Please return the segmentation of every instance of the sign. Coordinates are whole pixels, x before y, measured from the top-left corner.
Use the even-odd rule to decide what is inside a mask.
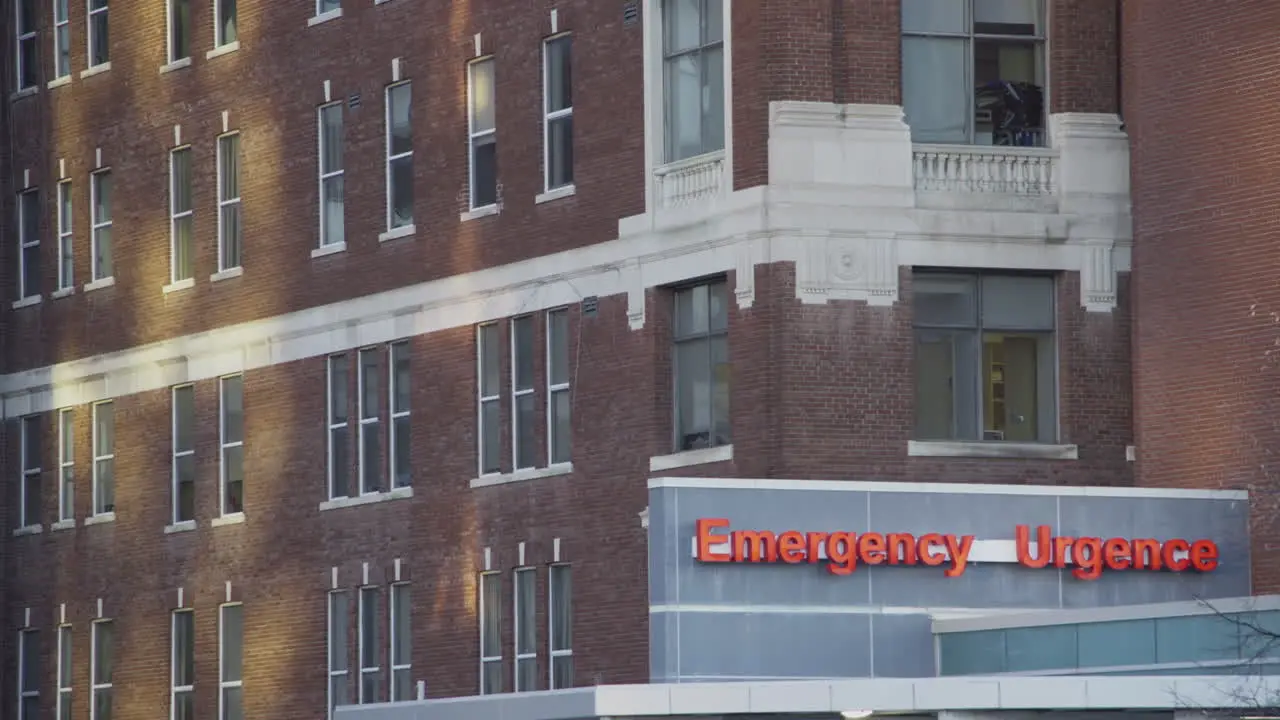
[[[696,520],[693,553],[697,560],[708,563],[759,563],[814,564],[825,560],[830,573],[843,576],[853,573],[859,565],[920,565],[945,568],[943,574],[950,578],[962,575],[970,562],[1014,562],[1030,568],[1072,568],[1073,575],[1084,580],[1095,580],[1105,571],[1187,571],[1210,572],[1219,565],[1219,548],[1212,540],[1121,538],[1053,536],[1050,526],[1040,524],[1033,535],[1028,525],[1016,525],[1014,540],[976,540],[974,536],[938,533],[818,532],[751,530],[730,530],[730,521],[723,518],[703,518]]]

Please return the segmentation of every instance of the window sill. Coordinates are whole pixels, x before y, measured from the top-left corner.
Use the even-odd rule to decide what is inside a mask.
[[[240,47],[240,42],[237,40],[215,48],[209,51],[205,55],[206,59],[211,59],[237,51]]]
[[[88,516],[84,521],[85,526],[108,523],[113,523],[116,519],[116,513],[113,511]]]
[[[374,4],[375,6],[388,3],[389,2],[391,2],[391,0],[374,0]]]
[[[307,26],[310,27],[343,17],[343,12],[342,8],[338,8],[312,17],[307,20]]]
[[[69,286],[55,291],[50,294],[50,299],[58,299],[71,296],[75,293],[76,288],[73,286]]]
[[[34,85],[11,93],[10,97],[10,101],[15,101],[22,98],[31,96],[36,94],[39,89],[39,85]]]
[[[105,288],[112,287],[115,285],[115,280],[114,276],[110,276],[93,281],[84,285],[83,288],[85,292],[89,292]]]
[[[337,497],[319,504],[319,511],[325,511],[348,507],[364,505],[380,502],[413,497],[413,488],[410,486],[398,488],[384,492],[369,493],[351,497]]]
[[[111,68],[111,64],[108,60],[108,62],[88,68],[80,73],[80,78],[82,79],[86,78],[109,71]]]
[[[346,251],[347,247],[346,242],[340,242],[318,247],[313,249],[310,254],[313,259],[335,254]]]
[[[188,278],[168,284],[162,287],[162,294],[166,295],[183,290],[193,288],[195,283],[193,278]]]
[[[76,522],[75,518],[68,518],[54,523],[49,527],[52,532],[76,528]]]
[[[495,203],[477,208],[472,209],[460,215],[460,222],[466,222],[498,214],[500,210],[499,205]]]
[[[246,519],[244,512],[237,512],[223,515],[219,517],[213,518],[210,522],[210,527],[217,527],[240,524],[244,523]]]
[[[1073,444],[1053,444],[1010,442],[925,441],[908,441],[908,457],[990,458],[1036,459],[1041,460],[1078,460],[1078,447]]]
[[[556,464],[541,468],[531,468],[518,470],[508,473],[485,475],[471,480],[469,484],[471,488],[480,488],[571,474],[573,470],[572,462]]]
[[[13,537],[23,536],[41,534],[43,531],[43,525],[31,525],[18,528],[13,531]]]
[[[564,186],[536,195],[534,200],[535,204],[542,204],[566,197],[570,197],[576,195],[576,186],[572,184]]]
[[[187,521],[181,521],[165,526],[164,531],[165,534],[172,534],[193,531],[196,529],[197,525],[195,520],[191,520]]]
[[[72,74],[68,74],[50,81],[46,85],[47,89],[51,90],[71,83],[73,78]]]
[[[686,451],[667,455],[650,457],[649,468],[650,472],[658,472],[710,463],[729,461],[733,460],[733,444]]]
[[[40,295],[32,295],[12,302],[11,307],[14,309],[18,309],[38,305],[43,301],[43,297]]]
[[[159,68],[159,74],[163,75],[180,69],[190,67],[192,62],[191,56],[187,57],[178,59],[164,65]]]
[[[395,228],[379,234],[378,239],[379,242],[385,242],[414,235],[416,232],[416,224],[409,225]]]
[[[217,272],[210,276],[210,282],[217,282],[239,277],[243,275],[243,267],[235,267]]]

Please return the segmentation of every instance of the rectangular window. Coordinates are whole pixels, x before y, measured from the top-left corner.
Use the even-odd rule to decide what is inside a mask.
[[[725,93],[723,60],[724,30],[722,0],[662,0],[663,40],[663,78],[665,121],[665,159],[669,163],[724,149],[724,97]]]
[[[1056,384],[1054,279],[1047,276],[986,275],[917,273],[914,279],[915,373],[915,437],[920,440],[1005,441],[1055,443],[1056,439]]]
[[[54,66],[55,80],[71,76],[70,51],[69,0],[53,0],[54,18]]]
[[[238,41],[238,27],[237,0],[215,0],[215,47],[222,47]]]
[[[503,680],[501,630],[501,574],[494,572],[485,572],[480,575],[479,625],[481,665],[480,670],[480,694],[491,694],[503,692]]]
[[[562,564],[550,565],[549,582],[549,608],[548,612],[550,663],[550,689],[572,688],[574,677],[572,639],[572,615],[571,566]]]
[[[552,465],[571,462],[571,439],[572,433],[571,416],[569,358],[569,335],[568,310],[561,308],[547,313],[547,442],[548,464]]]
[[[537,676],[536,588],[536,571],[532,568],[519,568],[514,573],[514,584],[513,605],[515,648],[515,692],[537,690]]]
[[[380,451],[381,447],[380,428],[379,349],[368,348],[358,351],[358,415],[359,419],[358,436],[358,459],[361,494],[381,492],[382,488],[380,466]]]
[[[363,704],[379,702],[381,681],[380,665],[378,609],[378,589],[374,587],[362,587],[359,591],[359,640],[360,672],[359,703]]]
[[[318,110],[319,152],[320,246],[324,247],[345,242],[344,167],[344,129],[343,104],[338,102],[322,106]]]
[[[92,280],[96,281],[113,276],[112,209],[112,177],[109,169],[95,171],[90,177],[91,211],[91,267]]]
[[[387,230],[411,226],[414,222],[413,215],[414,194],[413,189],[413,153],[411,100],[412,92],[410,83],[404,82],[386,87],[386,136]]]
[[[411,467],[410,394],[411,381],[410,370],[410,344],[406,341],[390,344],[390,379],[389,398],[391,415],[390,458],[390,475],[393,488],[407,487],[411,485]]]
[[[194,388],[191,384],[173,388],[172,394],[172,523],[194,521],[194,510],[195,498],[194,487],[196,471],[195,456],[195,425]]]
[[[1015,146],[1037,146],[1045,144],[1044,90],[1046,74],[1044,44],[1044,5],[1042,0],[960,0],[944,3],[927,0],[904,0],[902,7],[902,93],[904,108],[914,141],[920,142]]]
[[[19,274],[19,299],[36,296],[41,292],[40,236],[39,232],[40,214],[39,190],[33,188],[22,191],[18,197]]]
[[[515,470],[535,467],[537,462],[536,451],[536,398],[534,392],[534,318],[530,314],[511,319],[511,340],[512,366],[511,370],[512,418],[512,434],[514,465]]]
[[[72,698],[73,658],[72,629],[70,625],[62,624],[57,629],[57,676],[56,720],[71,720],[73,712]]]
[[[243,402],[243,376],[237,375],[220,378],[220,444],[221,512],[224,516],[243,512],[244,415]]]
[[[348,355],[332,355],[328,359],[328,445],[329,493],[330,499],[349,496],[351,492],[351,481],[350,443],[348,398],[349,378],[349,362]]]
[[[392,634],[390,652],[391,680],[391,701],[405,701],[414,699],[411,674],[411,615],[410,586],[406,583],[396,583],[391,586],[390,603],[390,626]]]
[[[336,11],[341,9],[341,0],[316,0],[316,15],[319,16],[327,13]]]
[[[17,38],[16,49],[17,91],[36,87],[39,81],[38,40],[36,0],[15,0]]]
[[[195,654],[194,650],[195,632],[193,611],[189,609],[172,611],[171,684],[171,720],[194,720],[194,662]]]
[[[88,0],[88,68],[94,68],[108,64],[110,60],[110,42],[108,18],[108,0]]]
[[[58,253],[57,290],[63,290],[74,286],[74,259],[72,187],[70,179],[58,182],[57,189],[57,217]]]
[[[477,327],[478,407],[478,435],[479,471],[481,475],[501,472],[500,405],[500,359],[499,334],[497,324],[491,323]]]
[[[19,720],[39,720],[40,669],[40,647],[38,629],[26,628],[19,631],[18,640],[18,654],[19,658],[18,675],[18,689],[19,701],[18,716]]]
[[[470,195],[470,208],[475,209],[497,204],[496,117],[495,110],[495,61],[491,57],[471,62],[468,66],[469,177]]]
[[[728,295],[725,279],[718,280],[676,290],[675,296],[674,345],[676,452],[720,446],[731,443],[729,408],[730,374],[727,331]]]
[[[190,0],[167,0],[168,8],[167,22],[168,26],[167,46],[168,50],[168,62],[171,63],[190,58],[191,21],[190,10]]]
[[[191,147],[174,148],[170,154],[170,218],[171,250],[171,283],[194,278],[194,252]]]
[[[94,620],[91,626],[91,691],[90,720],[113,720],[113,679],[115,662],[114,621],[106,619]]]
[[[42,494],[41,482],[42,474],[42,424],[40,415],[29,415],[21,418],[20,425],[21,475],[19,517],[19,527],[37,526],[41,524]]]
[[[241,240],[242,236],[240,184],[240,136],[237,132],[218,137],[217,148],[218,209],[218,228],[219,272],[239,267],[241,263]]]
[[[114,478],[114,404],[110,401],[98,403],[92,406],[93,426],[93,515],[113,513],[115,509],[114,496],[115,487]]]
[[[219,634],[220,697],[219,702],[219,720],[243,720],[243,659],[244,655],[243,640],[243,606],[239,604],[227,604],[220,607]]]
[[[74,411],[70,409],[60,409],[58,413],[59,492],[59,521],[68,521],[74,519],[75,506],[74,479]]]
[[[331,718],[334,707],[350,704],[348,679],[349,669],[350,596],[346,590],[333,590],[328,593],[328,635],[329,715]]]
[[[573,113],[571,71],[571,58],[572,36],[566,34],[547,39],[543,46],[544,80],[544,162],[545,190],[550,191],[574,184],[573,165]]]

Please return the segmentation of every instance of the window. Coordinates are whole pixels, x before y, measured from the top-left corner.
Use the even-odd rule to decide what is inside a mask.
[[[221,514],[224,516],[243,512],[244,413],[243,406],[243,378],[239,375],[220,378],[220,459],[221,495]]]
[[[316,0],[316,15],[319,16],[327,13],[336,11],[341,9],[341,0]]]
[[[239,604],[228,604],[220,606],[219,635],[220,696],[219,701],[219,720],[243,720],[242,698],[243,694],[243,606]]]
[[[571,569],[569,565],[557,564],[550,566],[549,585],[549,610],[548,614],[550,651],[550,689],[558,689],[572,687],[574,674],[572,648],[572,614]]]
[[[88,67],[94,68],[108,64],[110,60],[110,51],[108,16],[108,0],[88,0]]]
[[[74,287],[74,249],[72,216],[72,187],[70,179],[58,182],[57,189],[58,272],[57,289],[62,290]]]
[[[114,625],[113,621],[105,619],[94,620],[91,626],[91,693],[90,720],[113,720],[113,678],[115,662]]]
[[[237,0],[215,0],[215,47],[222,47],[238,41],[238,27]]]
[[[36,87],[39,81],[38,74],[38,43],[36,0],[15,0],[16,12],[17,54],[16,60],[17,80],[17,91]]]
[[[568,310],[564,308],[547,312],[547,421],[548,465],[571,462],[571,416],[569,364],[569,337]]]
[[[358,430],[359,474],[362,494],[379,492],[383,489],[380,468],[380,450],[381,446],[379,428],[380,417],[379,364],[379,351],[373,347],[358,351],[358,402],[359,424]]]
[[[478,435],[479,471],[481,475],[501,472],[500,405],[500,353],[498,326],[492,323],[479,326],[477,330],[478,382]]]
[[[42,430],[41,417],[37,415],[29,415],[22,418],[20,423],[21,465],[21,474],[19,516],[19,527],[37,526],[41,524],[41,514],[42,496],[41,487],[42,465]]]
[[[56,80],[71,76],[70,49],[69,0],[53,0],[54,16],[54,71]]]
[[[728,356],[727,327],[728,296],[725,279],[679,289],[675,292],[674,346],[676,451],[681,451],[728,445],[731,441],[729,409],[730,367]]]
[[[330,499],[349,496],[351,489],[350,441],[348,403],[349,361],[347,355],[336,355],[328,357],[328,447],[329,491]]]
[[[476,209],[496,204],[497,195],[496,117],[495,112],[495,65],[492,57],[471,62],[468,66],[468,78],[469,164],[470,208]]]
[[[70,625],[62,624],[57,629],[57,677],[56,720],[71,720],[73,712],[72,697],[73,660],[72,629]]]
[[[390,651],[391,679],[391,701],[405,701],[414,699],[411,674],[411,615],[410,586],[406,583],[396,583],[391,586],[390,605],[390,625],[392,634]]]
[[[381,676],[379,658],[378,589],[374,587],[362,587],[359,591],[359,640],[360,672],[359,703],[363,704],[379,702]]]
[[[93,405],[93,511],[95,515],[115,512],[114,496],[114,403],[107,401]]]
[[[410,421],[410,344],[406,341],[390,344],[390,403],[391,417],[390,456],[390,475],[393,489],[411,486],[410,457],[411,442]]]
[[[38,629],[26,628],[19,631],[18,644],[19,665],[18,670],[19,720],[39,720],[40,650]]]
[[[194,650],[195,632],[193,611],[188,608],[172,611],[171,684],[171,720],[194,720],[194,661],[195,655]]]
[[[190,40],[191,36],[190,15],[190,0],[168,0],[168,38],[167,42],[168,52],[168,62],[172,63],[190,58]]]
[[[571,55],[572,35],[562,35],[545,40],[543,47],[544,77],[544,160],[545,190],[549,191],[572,185],[574,181],[573,168],[573,118],[571,68]]]
[[[392,230],[413,225],[413,154],[411,116],[411,85],[407,81],[386,87],[386,145],[387,227]]]
[[[502,693],[503,689],[501,634],[501,575],[495,572],[487,572],[480,575],[480,653],[481,657],[480,680],[480,694]]]
[[[194,278],[194,252],[191,147],[182,147],[170,151],[170,217],[171,247],[171,282],[177,282]]]
[[[962,143],[1027,146],[1043,145],[1045,136],[1043,111],[1045,67],[1043,4],[1041,0],[904,0],[902,7],[902,74],[904,111],[916,142]]]
[[[333,590],[328,593],[328,621],[329,713],[331,718],[333,708],[350,703],[348,679],[349,671],[349,627],[350,621],[349,592],[342,590]]]
[[[64,521],[74,520],[74,411],[70,409],[63,409],[58,411],[59,483],[59,502],[58,521]]]
[[[1054,282],[1052,277],[917,273],[914,280],[915,370],[915,437],[920,440],[1055,442],[1056,437],[1056,366],[1054,346]]]
[[[40,295],[40,240],[39,231],[40,213],[39,192],[35,189],[29,189],[21,192],[18,197],[19,259],[19,299]]]
[[[241,263],[241,239],[242,233],[241,220],[240,175],[240,134],[234,133],[219,137],[217,146],[218,206],[218,228],[219,272],[239,267]]]
[[[95,171],[90,177],[90,185],[92,217],[91,226],[91,241],[92,281],[113,277],[112,222],[112,177],[109,169]]]
[[[345,242],[344,225],[344,167],[343,144],[344,133],[343,104],[339,102],[326,105],[318,108],[319,147],[320,247],[339,244]]]
[[[195,424],[194,387],[189,385],[175,387],[172,392],[172,523],[194,521],[194,510],[195,498],[194,487],[196,471],[195,458]]]
[[[515,692],[537,690],[537,643],[536,620],[536,571],[532,568],[519,568],[514,573],[514,613],[515,661]]]
[[[513,411],[512,434],[514,465],[515,470],[535,467],[537,463],[536,450],[536,398],[534,392],[534,319],[532,314],[513,318],[511,322],[512,362],[511,377],[512,407]]]
[[[724,149],[724,84],[723,47],[724,33],[722,0],[662,0],[663,38],[663,74],[665,125],[665,156],[668,163]]]

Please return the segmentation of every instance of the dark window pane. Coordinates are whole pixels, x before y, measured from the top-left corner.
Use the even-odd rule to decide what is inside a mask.
[[[515,460],[517,468],[526,468],[533,467],[537,464],[536,442],[536,397],[533,392],[515,397],[517,427]]]
[[[345,497],[351,494],[350,436],[347,427],[340,427],[330,430],[331,453],[332,452],[330,467],[332,487],[331,492],[332,497]]]
[[[570,390],[560,390],[552,393],[550,397],[551,409],[551,421],[549,430],[552,438],[550,449],[551,455],[549,462],[553,464],[569,462],[571,458],[571,427]]]
[[[496,135],[492,134],[473,139],[472,200],[472,207],[477,208],[497,203],[497,196]]]
[[[344,590],[329,593],[329,636],[330,640],[329,653],[329,670],[334,671],[344,671],[348,669],[349,663],[349,640],[348,636],[350,619],[349,596]]]
[[[190,0],[170,0],[171,20],[171,60],[176,61],[190,56]]]
[[[411,661],[411,619],[410,586],[401,584],[392,586],[393,620],[392,659],[393,665],[408,665]]]
[[[338,355],[329,357],[329,380],[330,420],[331,424],[346,423],[348,416],[349,361],[346,355]]]
[[[484,657],[498,657],[502,654],[501,641],[502,607],[501,592],[502,588],[501,575],[494,573],[489,573],[481,576],[482,629],[481,652]]]
[[[367,349],[359,351],[360,375],[360,408],[359,417],[363,419],[378,418],[380,409],[380,373],[379,350]]]
[[[194,426],[195,422],[194,409],[194,390],[191,385],[174,389],[173,400],[174,426],[174,452],[180,452],[194,449]]]
[[[178,686],[191,686],[194,682],[194,613],[189,611],[174,612],[173,641],[173,685]]]
[[[222,379],[222,395],[223,429],[222,442],[227,443],[239,442],[243,440],[243,383],[242,376],[232,376]]]
[[[218,18],[218,24],[219,44],[228,44],[238,40],[238,21],[236,0],[218,0],[219,13]]]
[[[375,422],[360,425],[360,434],[362,449],[361,463],[362,483],[362,492],[366,493],[382,491],[383,487],[380,458],[380,424]]]
[[[378,610],[379,594],[377,588],[361,588],[360,593],[360,624],[361,640],[360,644],[361,668],[372,668],[381,666],[380,659]]]
[[[21,690],[25,692],[38,692],[41,684],[40,651],[40,638],[37,630],[23,630],[22,635],[22,654],[21,661],[22,665],[21,672],[22,677]],[[35,720],[35,716],[31,715],[31,719]]]
[[[172,177],[171,194],[172,210],[175,215],[192,209],[191,186],[192,181],[191,170],[191,150],[187,148],[174,151],[171,156],[172,164]]]
[[[195,458],[193,454],[177,457],[175,464],[175,468],[177,483],[176,491],[177,495],[174,521],[179,522],[194,520],[195,488],[194,484],[196,471],[195,466]]]
[[[242,445],[224,448],[223,455],[223,474],[225,485],[224,507],[223,512],[229,514],[243,511],[243,457],[244,449]]]
[[[36,86],[39,81],[39,54],[37,36],[19,40],[19,89],[23,89]]]
[[[393,474],[396,487],[406,487],[411,484],[410,461],[411,438],[410,431],[410,419],[406,415],[393,420],[394,443]]]
[[[552,596],[551,619],[552,632],[550,648],[554,651],[572,649],[572,586],[571,567],[567,565],[553,565],[550,570],[551,598]]]
[[[499,392],[500,382],[500,350],[497,324],[481,325],[478,331],[478,351],[480,355],[480,394],[484,397],[490,397],[495,395]]]
[[[39,245],[33,245],[22,249],[23,266],[22,271],[22,293],[23,297],[39,295],[41,291],[40,277],[41,273],[41,254]]]
[[[413,224],[413,208],[414,200],[413,177],[413,166],[412,155],[393,160],[390,164],[390,228],[404,227]]]
[[[321,108],[321,141],[320,145],[321,159],[321,173],[326,174],[342,170],[344,166],[343,149],[343,106],[339,104],[333,104]]]
[[[512,319],[512,331],[515,355],[514,384],[513,390],[521,390],[532,389],[534,380],[534,334],[533,317],[527,315]]]
[[[573,133],[573,115],[548,120],[547,135],[547,182],[548,190],[570,185],[574,182]]]
[[[564,36],[547,42],[546,54],[547,112],[551,113],[572,107],[571,58],[572,36]]]
[[[411,84],[406,83],[390,87],[387,92],[387,116],[389,139],[389,155],[394,156],[413,151],[412,150]]]
[[[220,626],[221,640],[221,681],[238,681],[242,679],[243,645],[243,605],[228,605],[221,608]]]
[[[497,400],[482,403],[481,414],[481,433],[483,440],[481,466],[481,471],[485,473],[500,472],[501,439],[499,434],[500,414],[500,406]]]
[[[194,233],[192,216],[188,215],[174,219],[172,229],[173,255],[172,282],[194,278]]]
[[[535,652],[537,647],[536,600],[536,572],[532,570],[520,570],[515,573],[516,586],[516,595],[519,630],[516,640],[516,654],[527,654]],[[532,685],[527,685],[522,682],[521,689],[530,689]]]
[[[109,44],[109,35],[108,12],[104,11],[90,15],[90,43],[92,50],[90,57],[90,66],[98,66],[110,61]],[[101,7],[106,7],[104,2]]]
[[[408,343],[395,343],[391,349],[395,388],[392,411],[396,413],[408,412],[410,408],[410,389],[411,385],[410,368],[410,347]]]

